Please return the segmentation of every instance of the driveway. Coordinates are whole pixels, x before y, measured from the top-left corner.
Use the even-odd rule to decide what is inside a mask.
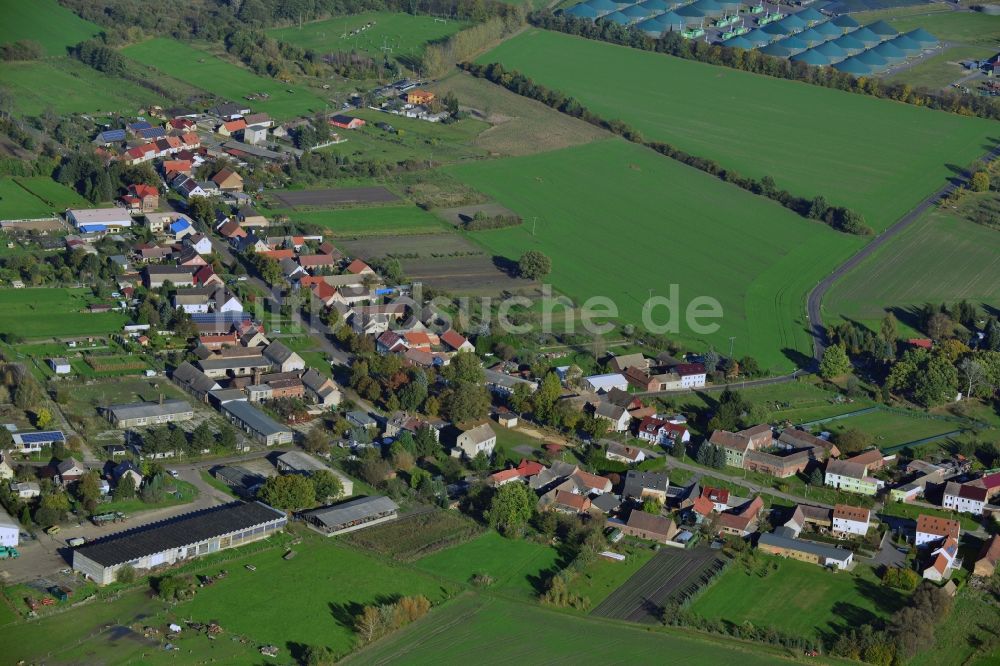
[[[872,565],[881,565],[887,567],[903,567],[905,564],[906,554],[898,550],[891,537],[893,530],[887,530],[884,534],[877,553],[872,560]]]

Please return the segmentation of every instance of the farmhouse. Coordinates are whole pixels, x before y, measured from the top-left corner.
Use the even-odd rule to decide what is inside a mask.
[[[405,94],[406,103],[412,105],[420,105],[432,102],[435,98],[435,94],[432,92],[420,89],[413,89]]]
[[[792,530],[786,527],[778,527],[773,532],[761,534],[757,546],[764,552],[816,564],[835,569],[843,569],[849,567],[853,560],[853,553],[849,550],[820,543],[794,538]]]
[[[339,114],[329,117],[329,124],[335,127],[353,130],[362,127],[366,124],[365,120],[355,117]]]
[[[209,377],[204,373],[196,368],[189,362],[185,361],[175,369],[171,375],[174,382],[186,391],[190,393],[203,402],[207,401],[207,397],[210,391],[222,388],[215,380]]]
[[[379,496],[369,496],[332,506],[324,507],[304,512],[300,515],[310,527],[322,534],[329,536],[351,532],[394,520],[398,517],[398,506],[389,497]]]
[[[280,372],[303,371],[305,367],[305,361],[296,353],[280,342],[276,341],[266,347],[263,352],[263,357],[272,363],[275,371]]]
[[[222,193],[231,192],[243,192],[243,179],[240,174],[228,168],[224,168],[212,177],[212,180]]]
[[[143,271],[145,285],[149,288],[154,289],[162,287],[165,283],[169,282],[176,287],[187,287],[194,286],[194,279],[190,268],[173,266],[146,266]]]
[[[325,376],[313,368],[311,368],[302,375],[301,380],[305,388],[307,393],[315,403],[324,407],[334,407],[340,404],[341,398],[341,392],[339,387],[332,379]]]
[[[645,452],[640,448],[626,445],[612,441],[608,441],[606,451],[606,459],[613,461],[622,462],[628,464],[633,464],[641,462],[646,459]]]
[[[638,426],[637,437],[641,440],[670,447],[678,440],[683,443],[690,441],[690,433],[686,425],[682,423],[675,423],[658,415],[644,417]]]
[[[268,416],[243,400],[233,400],[222,404],[222,412],[230,421],[239,427],[256,441],[268,447],[292,443],[293,438],[292,431],[276,422]]]
[[[871,512],[869,508],[856,507],[843,504],[836,504],[833,510],[832,517],[832,530],[835,534],[854,535],[858,535],[862,536],[866,535],[869,527]]]
[[[878,489],[880,482],[874,478],[868,476],[868,468],[866,464],[836,460],[832,460],[827,463],[824,480],[825,485],[846,491],[869,496],[874,496]]]
[[[85,233],[90,232],[102,232],[132,227],[132,216],[123,208],[115,207],[113,208],[89,209],[69,209],[66,213],[67,220],[81,231]]]
[[[143,572],[187,560],[266,538],[283,529],[287,521],[285,513],[259,502],[235,502],[111,535],[81,546],[73,551],[73,569],[101,586],[114,582],[118,571],[126,564]]]
[[[625,408],[607,401],[602,401],[596,407],[594,411],[595,418],[603,419],[609,422],[611,431],[616,432],[624,432],[628,429],[631,422],[631,417]]]
[[[157,402],[121,404],[108,407],[107,414],[108,418],[117,428],[124,429],[148,426],[193,419],[193,409],[188,403],[182,400],[168,400]]]
[[[744,459],[744,468],[750,471],[758,472],[779,478],[788,478],[805,470],[811,459],[809,451],[805,450],[796,451],[789,454],[783,455],[763,451],[747,450]]]
[[[483,423],[460,434],[456,440],[456,446],[452,453],[470,460],[476,457],[479,453],[483,453],[487,456],[491,456],[496,444],[497,436],[489,424]]]
[[[514,481],[525,481],[539,474],[545,468],[542,464],[536,461],[530,461],[526,459],[522,459],[517,467],[503,470],[492,474],[489,478],[490,484],[494,487],[498,487]]]
[[[39,497],[41,493],[39,482],[11,482],[9,487],[12,493],[20,499],[29,499]]]
[[[707,374],[705,366],[700,363],[688,363],[674,366],[671,371],[680,376],[681,387],[686,389],[702,387],[706,385]]]
[[[12,433],[12,440],[16,451],[23,453],[39,452],[42,451],[43,447],[50,446],[57,442],[65,443],[65,437],[62,431],[55,430],[53,431],[40,431],[18,432]]]
[[[759,496],[734,510],[719,514],[719,528],[722,533],[745,537],[756,530],[758,516],[763,508],[763,501]]]
[[[516,376],[510,375],[490,369],[484,369],[486,387],[493,393],[502,397],[508,396],[512,394],[515,386],[518,384],[525,384],[532,392],[538,389],[538,383]]]
[[[620,530],[627,535],[660,543],[669,543],[679,530],[672,519],[659,515],[654,515],[638,509],[632,509],[625,523],[610,519],[607,524]]]
[[[113,468],[111,474],[116,484],[120,483],[126,477],[131,477],[135,488],[140,488],[143,480],[143,477],[134,463],[130,460],[124,460]]]
[[[595,375],[583,378],[584,385],[590,390],[596,393],[601,394],[609,392],[611,389],[616,388],[623,391],[627,391],[628,387],[628,381],[621,373],[611,373],[609,374]]]
[[[924,569],[922,573],[923,578],[937,582],[944,580],[950,577],[953,569],[961,566],[961,560],[958,556],[959,543],[957,538],[948,536],[943,543],[931,553],[932,560],[929,566]]]
[[[780,434],[777,444],[782,447],[793,449],[811,449],[813,458],[820,460],[829,457],[837,458],[841,455],[837,446],[829,441],[813,435],[806,431],[795,428],[786,428]]]
[[[18,522],[12,519],[4,508],[0,505],[0,546],[5,547],[12,548],[17,546],[20,532],[20,526]]]
[[[66,486],[77,481],[87,472],[87,468],[74,458],[70,457],[60,462],[56,467],[56,470],[59,481],[62,485]]]
[[[634,470],[629,470],[626,475],[622,492],[623,498],[631,498],[641,501],[650,499],[665,505],[669,486],[669,479],[666,473],[658,472],[645,472]]]
[[[798,504],[791,516],[784,526],[792,530],[796,538],[807,525],[829,528],[833,527],[832,511],[826,508],[810,505]]]
[[[748,451],[758,450],[768,448],[773,445],[773,433],[771,427],[765,423],[735,433],[723,430],[715,430],[709,438],[710,443],[724,450],[726,458],[726,465],[741,468],[745,466],[746,455]]]
[[[990,577],[994,575],[997,563],[1000,559],[1000,535],[994,535],[989,541],[985,543],[973,568],[973,574],[977,576]]]
[[[942,504],[944,508],[960,512],[970,513],[974,515],[982,515],[988,496],[987,488],[970,484],[960,484],[956,482],[949,481],[945,487]]]
[[[958,521],[925,514],[920,514],[917,519],[915,535],[915,545],[919,547],[944,541],[949,538],[959,539],[961,528]]]

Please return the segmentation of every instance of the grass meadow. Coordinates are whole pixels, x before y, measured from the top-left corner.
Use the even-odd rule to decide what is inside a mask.
[[[912,322],[911,312],[926,303],[953,302],[964,299],[977,304],[994,304],[1000,297],[1000,255],[996,252],[998,231],[965,220],[943,209],[928,213],[846,275],[830,291],[823,302],[826,315],[860,321],[876,329],[887,310],[893,309],[902,323]]]
[[[47,55],[54,56],[65,55],[68,48],[100,33],[102,28],[79,17],[70,10],[60,6],[57,0],[13,0],[2,3],[3,19],[0,23],[0,44],[20,40],[32,40],[42,45]],[[4,68],[8,67],[11,63],[5,63]]]
[[[0,86],[12,90],[14,111],[26,115],[38,115],[51,108],[56,114],[111,112],[120,112],[132,115],[141,107],[151,104],[164,104],[164,99],[152,91],[120,78],[107,76],[70,57],[62,57],[48,60],[25,62],[6,62],[0,69]]]
[[[88,313],[84,309],[94,300],[89,289],[50,288],[0,289],[0,310],[5,314],[0,319],[0,334],[12,333],[25,338],[41,338],[59,336],[77,336],[105,334],[118,331],[127,320],[126,315],[119,313]]]
[[[0,219],[14,219],[43,217],[51,214],[54,210],[21,186],[11,177],[0,178]]]
[[[527,249],[538,249],[552,258],[553,267],[547,281],[580,304],[593,295],[613,298],[622,320],[640,324],[643,305],[651,293],[667,297],[671,284],[678,286],[681,313],[696,296],[716,298],[724,309],[718,332],[707,335],[695,333],[681,320],[680,332],[669,337],[702,346],[728,350],[730,336],[735,336],[734,354],[755,356],[764,369],[785,370],[812,348],[804,313],[804,296],[831,268],[858,249],[863,241],[804,219],[773,203],[622,140],[611,140],[535,155],[449,167],[448,172],[524,217],[525,223],[518,227],[469,235],[490,251],[515,260]],[[659,324],[668,320],[665,307],[652,313]]]
[[[737,663],[743,666],[761,666],[785,663],[791,653],[762,646],[723,640],[711,641],[692,632],[659,630],[577,616],[536,606],[523,605],[499,598],[467,595],[452,601],[431,613],[428,617],[404,629],[347,659],[345,663],[375,665],[399,663],[429,665],[475,662],[481,664],[543,663],[549,664],[672,663],[700,666]]]
[[[259,77],[251,71],[204,50],[169,38],[155,38],[122,49],[125,55],[142,64],[160,71],[183,82],[224,98],[243,101],[249,94],[268,93],[270,98],[250,101],[250,105],[256,111],[266,112],[278,120],[323,111],[330,103],[316,91],[304,86],[284,83],[276,79]]]
[[[15,179],[21,186],[55,210],[60,211],[70,207],[87,206],[93,205],[74,190],[48,177],[41,176],[33,177],[19,177]]]
[[[505,538],[495,532],[489,532],[471,541],[436,553],[415,561],[414,566],[423,571],[460,583],[468,583],[474,574],[488,574],[496,581],[488,589],[527,600],[534,600],[538,592],[536,586],[540,581],[540,573],[554,567],[558,559],[558,553],[554,548],[524,540]]]
[[[756,571],[748,573],[742,566],[732,566],[693,603],[691,611],[709,618],[718,618],[738,625],[748,621],[759,627],[774,627],[784,632],[817,638],[834,635],[842,628],[858,626],[890,615],[905,604],[905,596],[897,591],[884,587],[869,567],[860,564],[854,572],[832,572],[817,565],[765,555],[760,555],[765,561],[778,563],[778,570],[761,577]]]
[[[463,22],[451,20],[443,21],[430,16],[425,16],[386,12],[367,12],[328,19],[297,26],[268,30],[269,36],[305,49],[323,53],[357,51],[373,56],[408,57],[418,56],[427,43],[443,40],[466,26]],[[373,26],[352,36],[351,32],[369,23],[374,22]]]
[[[984,154],[1000,134],[992,121],[959,116],[800,83],[762,76],[552,32],[528,30],[479,58],[479,62],[501,62],[506,68],[520,70],[541,84],[570,94],[591,110],[608,119],[619,118],[652,139],[658,139],[751,176],[771,175],[779,186],[801,196],[824,195],[829,202],[859,210],[875,230],[884,229],[950,178],[955,167],[963,167]]]
[[[863,12],[852,15],[862,26],[878,20],[883,20],[900,32],[908,32],[917,28],[925,28],[941,40],[962,44],[1000,45],[1000,17],[972,11],[953,11],[950,5],[932,3],[913,6]]]

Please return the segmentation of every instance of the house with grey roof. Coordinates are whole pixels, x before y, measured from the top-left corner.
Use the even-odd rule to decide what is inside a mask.
[[[344,503],[303,512],[301,516],[308,526],[320,533],[329,536],[351,532],[394,520],[398,517],[398,505],[386,496],[371,496],[357,499]]]
[[[194,415],[193,408],[185,400],[162,400],[158,402],[144,402],[114,405],[107,409],[107,417],[117,428],[122,429],[158,425],[191,419]]]
[[[203,402],[207,402],[207,397],[210,392],[221,388],[217,381],[211,378],[190,363],[186,361],[178,366],[173,372],[171,377],[177,385]]]
[[[456,445],[451,453],[457,457],[463,457],[470,460],[480,453],[491,456],[495,447],[497,438],[496,434],[487,422],[465,431],[456,438]]]
[[[300,371],[305,369],[305,361],[296,353],[279,341],[273,341],[263,350],[263,357],[270,361],[276,372],[283,372]]]
[[[277,445],[290,444],[293,440],[293,432],[288,428],[278,423],[246,401],[234,400],[222,404],[222,412],[232,423],[236,425],[256,441],[269,447]]]

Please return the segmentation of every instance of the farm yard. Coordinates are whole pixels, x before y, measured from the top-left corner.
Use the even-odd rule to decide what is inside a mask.
[[[718,161],[722,166],[754,177],[772,176],[778,185],[802,197],[822,195],[832,204],[849,206],[861,212],[876,232],[886,227],[953,176],[952,166],[965,166],[991,149],[995,125],[987,120],[959,116],[800,83],[763,76],[551,32],[528,30],[477,59],[482,63],[501,62],[508,70],[519,70],[541,84],[574,96],[580,103],[602,117],[624,120],[649,138],[666,141],[685,151]]]
[[[831,289],[824,303],[824,310],[830,314],[861,322],[875,329],[886,311],[893,310],[903,325],[913,322],[911,311],[927,302],[952,302],[965,299],[977,304],[996,302],[1000,295],[1000,255],[995,251],[998,231],[965,220],[945,209],[938,209],[927,214],[849,273]]]
[[[49,56],[59,56],[66,55],[67,49],[100,33],[102,28],[81,18],[68,9],[63,7],[55,0],[33,0],[29,2],[4,2],[3,7],[3,20],[0,24],[0,44],[22,40],[32,40],[42,45]],[[11,63],[5,63],[4,67],[8,67]]]
[[[389,12],[368,12],[343,16],[296,26],[268,30],[268,35],[278,40],[323,54],[338,52],[360,52],[373,56],[409,59],[419,56],[426,44],[443,40],[466,26],[462,21],[437,19],[433,17]]]
[[[703,666],[738,663],[742,666],[772,666],[790,657],[791,653],[754,645],[752,652],[745,644],[710,641],[689,632],[677,632],[618,624],[611,627],[604,621],[516,603],[496,597],[466,595],[452,601],[435,610],[427,617],[347,659],[344,664],[383,664],[401,663],[428,666],[445,663],[463,663],[474,653],[480,662],[494,664],[531,663],[651,663],[664,661],[669,653],[669,662]],[[519,640],[528,635],[532,640]]]
[[[126,56],[148,67],[220,97],[243,101],[249,96],[267,94],[266,98],[253,99],[254,110],[268,113],[274,118],[279,120],[324,111],[330,103],[321,95],[322,91],[314,91],[305,86],[284,83],[276,79],[263,78],[244,68],[206,50],[168,38],[157,37],[143,42],[128,46],[122,50]],[[154,75],[156,71],[149,71],[146,75]]]
[[[691,607],[692,612],[708,618],[716,618],[737,624],[748,621],[759,627],[772,627],[811,638],[834,636],[845,627],[856,627],[880,618],[886,618],[906,603],[905,595],[893,589],[883,586],[870,567],[858,565],[854,573],[829,571],[813,564],[759,554],[758,561],[778,566],[774,571],[747,571],[744,566],[734,565],[696,599]]]
[[[128,318],[125,314],[112,312],[100,313],[87,313],[85,308],[96,300],[89,289],[49,288],[41,289],[0,289],[0,310],[5,314],[0,320],[0,334],[12,334],[26,339],[60,336],[75,336],[96,335],[119,331]]]
[[[804,295],[829,270],[859,247],[863,241],[801,218],[783,208],[640,147],[615,139],[542,154],[449,167],[446,171],[522,216],[523,226],[468,235],[494,254],[515,260],[527,249],[538,249],[552,258],[552,273],[545,279],[580,305],[591,296],[612,297],[624,322],[641,323],[642,306],[650,295],[667,296],[672,283],[678,286],[681,309],[701,295],[718,299],[724,314],[716,334],[698,334],[683,324],[673,338],[702,347],[729,348],[728,336],[736,336],[735,353],[755,355],[762,368],[780,372],[793,366],[792,359],[812,349],[804,312]],[[675,252],[649,253],[652,241],[668,237]],[[660,324],[668,320],[664,307],[653,313]]]
[[[371,109],[349,111],[350,115],[367,120],[367,124],[361,128],[339,132],[344,141],[319,150],[339,155],[395,164],[400,162],[446,164],[485,157],[487,152],[474,144],[475,137],[489,127],[487,123],[474,118],[466,118],[450,123],[434,123]],[[391,131],[378,127],[377,123],[385,123],[393,127]]]
[[[722,564],[717,552],[705,547],[698,547],[690,550],[677,550],[670,548],[663,548],[637,572],[593,609],[591,616],[612,618],[648,624],[660,623],[659,610],[669,602],[680,602],[701,587]]]

